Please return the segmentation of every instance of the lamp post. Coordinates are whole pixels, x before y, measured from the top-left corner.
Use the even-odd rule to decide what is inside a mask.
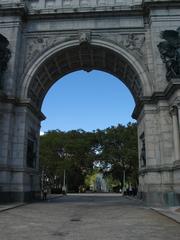
[[[64,169],[63,179],[63,183],[62,190],[63,195],[66,195],[67,194],[66,179],[66,170]],[[57,153],[60,158],[62,157],[66,157],[66,154],[64,148],[63,148],[59,150],[58,149]]]
[[[62,192],[65,196],[67,192],[66,185],[66,170],[64,168],[64,176],[63,181]]]
[[[123,170],[123,192],[122,192],[123,194],[123,196],[126,190],[125,183],[126,179],[126,175],[125,168]]]

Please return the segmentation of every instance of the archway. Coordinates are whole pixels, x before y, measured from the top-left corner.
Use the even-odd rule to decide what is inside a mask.
[[[31,110],[28,114],[24,139],[25,139],[26,161],[28,168],[34,169],[38,169],[38,135],[40,127],[39,121],[41,121],[39,112],[40,112],[43,100],[46,94],[53,84],[64,75],[81,69],[89,72],[94,69],[101,70],[110,73],[115,76],[125,84],[129,89],[133,97],[137,107],[141,106],[141,101],[144,95],[145,96],[151,95],[151,90],[148,78],[148,76],[145,71],[146,67],[133,56],[123,49],[116,46],[110,43],[104,42],[99,40],[89,41],[86,40],[82,42],[74,41],[65,43],[54,47],[50,49],[41,56],[38,59],[35,63],[33,63],[24,77],[21,89],[19,89],[20,93],[22,99],[27,99],[31,106]],[[140,150],[142,147],[144,138],[140,142]],[[141,125],[141,120],[137,123]]]
[[[95,131],[97,129],[105,129],[111,126],[117,126],[119,123],[125,125],[129,122],[135,122],[132,117],[132,112],[135,106],[134,98],[126,86],[114,76],[108,73],[97,70],[92,70],[90,73],[83,70],[79,70],[64,76],[50,88],[43,101],[41,110],[46,117],[45,121],[42,121],[41,128],[41,134],[54,129],[59,129],[62,131],[69,131],[73,129],[82,129],[89,132]]]
[[[53,83],[67,73],[81,69],[88,71],[95,69],[103,70],[114,75],[126,84],[135,100],[136,106],[133,116],[137,119],[138,125],[139,156],[140,162],[140,183],[139,190],[144,198],[149,204],[170,205],[180,204],[180,182],[179,178],[180,154],[180,140],[179,136],[180,120],[180,95],[179,72],[172,69],[167,66],[168,54],[164,49],[168,42],[160,32],[168,33],[174,31],[174,36],[178,36],[179,21],[177,21],[177,11],[178,5],[173,1],[166,1],[168,6],[168,16],[165,10],[165,4],[160,1],[149,1],[138,4],[125,4],[113,2],[111,6],[104,1],[103,5],[98,1],[91,5],[76,1],[69,4],[40,4],[40,1],[29,5],[24,2],[20,4],[2,4],[1,13],[1,33],[9,42],[9,49],[11,53],[11,58],[8,63],[7,68],[3,73],[0,89],[0,131],[1,135],[0,154],[0,174],[1,182],[0,186],[1,200],[12,201],[29,199],[31,195],[39,192],[38,161],[33,167],[32,163],[27,163],[27,155],[38,160],[38,141],[40,122],[44,117],[41,111],[41,106],[46,93]],[[2,60],[7,63],[9,58],[7,54]],[[163,40],[164,44],[162,49],[158,49]],[[167,79],[166,72],[171,73]],[[177,59],[174,65],[180,64]],[[178,45],[174,52],[179,50]]]
[[[10,200],[15,201],[16,199],[23,201],[39,196],[39,172],[38,151],[39,141],[40,121],[44,119],[41,108],[44,97],[52,85],[63,76],[73,71],[80,70],[90,71],[94,69],[102,70],[112,74],[122,81],[129,89],[135,101],[136,106],[133,115],[137,119],[138,127],[139,157],[139,165],[141,170],[139,191],[144,200],[152,202],[156,202],[158,196],[164,194],[163,192],[154,193],[154,188],[153,177],[151,181],[148,175],[153,175],[155,170],[151,167],[149,171],[146,166],[157,165],[156,153],[158,154],[156,150],[158,138],[158,133],[155,127],[156,125],[155,110],[149,105],[147,105],[146,111],[142,112],[145,100],[150,98],[152,94],[152,85],[150,84],[149,75],[147,69],[141,60],[131,54],[126,50],[113,44],[99,40],[83,41],[83,42],[75,40],[54,46],[41,55],[35,62],[30,62],[28,69],[22,77],[18,88],[18,92],[20,100],[16,108],[16,113],[14,116],[15,121],[14,136],[18,135],[13,144],[19,148],[12,148],[12,168],[18,168],[18,179],[14,178],[17,173],[11,172],[8,184],[10,189]],[[11,189],[12,184],[17,186],[16,191]],[[157,189],[161,188],[161,183],[157,182]],[[162,204],[162,199],[159,200],[158,204]],[[155,201],[151,200],[155,194]],[[18,154],[18,161],[16,157]]]
[[[132,95],[124,84],[115,77],[110,74],[101,71],[97,71],[86,72],[81,70],[68,74],[55,83],[49,90],[43,102],[42,109],[47,118],[42,122],[41,127],[40,148],[40,163],[41,167],[51,181],[47,182],[49,189],[53,188],[55,182],[62,183],[55,185],[56,189],[63,183],[63,170],[65,167],[68,183],[68,192],[77,192],[78,186],[86,186],[86,190],[90,189],[89,181],[90,177],[99,176],[103,177],[101,170],[105,172],[104,176],[107,181],[101,179],[102,185],[102,191],[115,191],[123,185],[122,168],[123,161],[120,160],[120,151],[126,153],[119,147],[122,140],[131,154],[126,155],[126,182],[131,183],[134,187],[137,186],[137,163],[138,165],[136,126],[129,123],[134,122],[131,116],[135,104]],[[65,163],[64,157],[53,149],[61,149],[69,155],[68,159],[68,164]],[[126,132],[131,129],[131,134],[125,139],[121,137],[125,128]],[[110,154],[107,153],[109,146],[117,153],[117,148],[120,149],[118,155],[114,153]],[[100,165],[94,161],[98,158],[101,163],[104,159],[106,151],[106,162]],[[113,183],[109,184],[108,178],[110,180],[112,176],[114,183],[117,187],[112,187]],[[106,169],[106,164],[110,165],[107,161],[113,163],[113,167]],[[98,151],[105,146],[106,150],[103,154]],[[132,151],[137,153],[132,156]],[[111,136],[114,130],[114,138]],[[74,170],[76,176],[72,176]],[[108,141],[112,143],[107,146]],[[118,168],[119,170],[118,175],[116,170]],[[78,144],[80,140],[83,144]],[[94,182],[91,186],[93,192],[93,186]],[[99,187],[97,191],[101,191]],[[97,169],[99,172],[97,176]]]

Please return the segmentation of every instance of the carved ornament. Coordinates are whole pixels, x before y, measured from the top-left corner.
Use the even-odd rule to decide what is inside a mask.
[[[165,41],[160,42],[157,46],[159,50],[161,57],[162,60],[166,67],[166,77],[167,81],[169,81],[173,78],[179,78],[180,76],[180,27],[176,30],[166,30],[162,32],[161,33],[161,38]]]
[[[81,44],[85,44],[90,43],[91,37],[91,33],[86,31],[84,32],[79,32],[79,43]]]
[[[107,39],[114,43],[118,44],[118,45],[123,47],[124,48],[128,49],[129,51],[133,52],[141,57],[145,55],[145,37],[144,33],[121,33],[119,34],[103,34],[102,33],[101,38]]]
[[[46,36],[34,37],[35,36],[27,38],[26,51],[25,67],[30,61],[31,61],[37,58],[38,58],[38,56],[50,48],[58,44],[59,43],[63,43],[61,42],[67,41],[72,39],[70,35],[69,37],[63,36]]]
[[[1,33],[0,35],[0,79],[1,81],[4,72],[6,71],[8,62],[11,56],[11,53],[9,49],[8,48],[9,42]]]

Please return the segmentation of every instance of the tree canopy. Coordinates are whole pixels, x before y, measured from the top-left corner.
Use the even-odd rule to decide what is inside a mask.
[[[126,176],[129,181],[134,184],[137,182],[138,170],[138,161],[137,138],[137,129],[136,124],[130,123],[126,126],[120,125],[111,127],[104,130],[98,130],[91,132],[87,132],[81,129],[65,132],[58,130],[49,131],[40,137],[40,165],[52,183],[55,179],[59,179],[60,183],[62,183],[64,170],[66,169],[68,189],[71,191],[78,191],[79,185],[84,185],[86,176],[92,174],[95,166],[97,162],[100,162],[101,169],[106,175],[110,175],[114,180],[118,180],[122,182],[123,171],[126,171]],[[108,172],[106,166],[110,166]]]

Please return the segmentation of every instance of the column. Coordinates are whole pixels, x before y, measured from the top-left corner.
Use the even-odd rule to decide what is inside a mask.
[[[179,161],[180,159],[180,145],[179,130],[178,115],[177,117],[178,113],[177,108],[178,107],[174,106],[171,108],[171,112],[173,124],[173,133],[174,143],[174,147],[175,161]]]
[[[176,104],[178,113],[178,117],[179,129],[180,131],[180,99]]]

